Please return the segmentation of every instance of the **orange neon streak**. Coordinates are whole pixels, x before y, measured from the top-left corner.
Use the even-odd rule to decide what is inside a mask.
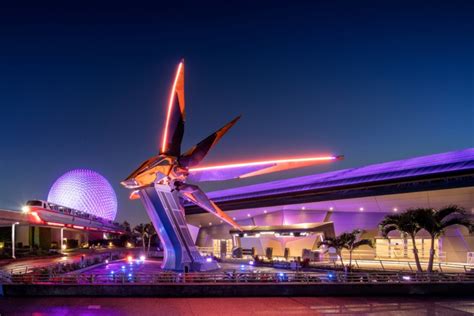
[[[175,91],[178,80],[183,64],[183,62],[180,62],[178,67],[173,85],[170,96],[168,107],[167,115],[164,132],[163,135],[161,152],[164,153],[166,150],[166,142],[168,135],[169,119],[170,121],[171,112],[174,102],[173,103]]]
[[[335,156],[322,156],[324,157],[319,157],[297,158],[281,159],[264,161],[250,162],[239,163],[223,165],[209,166],[194,168],[189,169],[189,171],[197,171],[217,169],[235,168],[242,167],[262,165],[268,164],[291,163],[305,162],[318,161],[326,161],[335,160],[339,158]]]

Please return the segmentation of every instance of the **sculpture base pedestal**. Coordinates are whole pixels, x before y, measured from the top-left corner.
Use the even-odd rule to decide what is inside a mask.
[[[162,243],[164,248],[164,255],[162,269],[167,270],[191,272],[191,271],[202,272],[211,271],[219,269],[219,265],[213,261],[209,262],[201,255],[194,242],[188,229],[184,214],[184,210],[180,203],[179,198],[176,191],[172,191],[168,186],[156,184],[153,186],[140,190],[140,197]]]
[[[218,270],[220,267],[217,262],[213,262],[193,262],[191,268],[192,271],[201,272],[205,272]]]

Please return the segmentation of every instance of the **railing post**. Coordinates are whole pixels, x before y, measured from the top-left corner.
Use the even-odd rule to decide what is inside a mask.
[[[442,268],[441,263],[438,263],[440,271],[443,272]]]
[[[381,266],[383,271],[385,271],[384,264],[383,266],[382,260],[379,260]]]
[[[408,266],[409,266],[411,272],[413,272],[413,269],[410,263],[411,262],[408,262]]]

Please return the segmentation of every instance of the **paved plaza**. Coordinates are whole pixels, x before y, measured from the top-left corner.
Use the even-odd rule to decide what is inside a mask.
[[[445,298],[389,297],[385,298],[341,297],[334,297],[254,298],[87,298],[81,297],[73,298],[50,297],[46,298],[0,298],[0,315],[53,315],[57,316],[68,315],[99,315],[103,316],[134,315],[146,316],[151,315],[282,315],[379,315],[386,316],[395,315],[399,316],[424,315],[474,315],[474,300]]]

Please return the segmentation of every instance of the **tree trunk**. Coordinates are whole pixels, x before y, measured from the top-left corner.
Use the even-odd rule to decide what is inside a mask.
[[[428,266],[427,270],[430,274],[433,270],[433,267],[435,251],[434,247],[435,237],[433,236],[431,236],[431,243],[430,254]]]
[[[152,236],[149,236],[148,243],[147,254],[146,254],[148,258],[149,255],[151,242]]]
[[[340,259],[343,270],[345,270],[344,267],[344,262],[342,256],[342,251],[340,250],[338,250],[337,253]]]
[[[413,245],[413,251],[417,268],[418,272],[422,272],[423,271],[421,266],[418,254],[418,250],[415,243],[415,237],[413,234],[411,237]]]
[[[145,236],[146,235],[142,235],[142,243],[143,251],[145,252],[146,251]]]
[[[349,252],[350,255],[349,260],[349,269],[351,272],[352,268],[352,253],[353,249],[350,249]]]

